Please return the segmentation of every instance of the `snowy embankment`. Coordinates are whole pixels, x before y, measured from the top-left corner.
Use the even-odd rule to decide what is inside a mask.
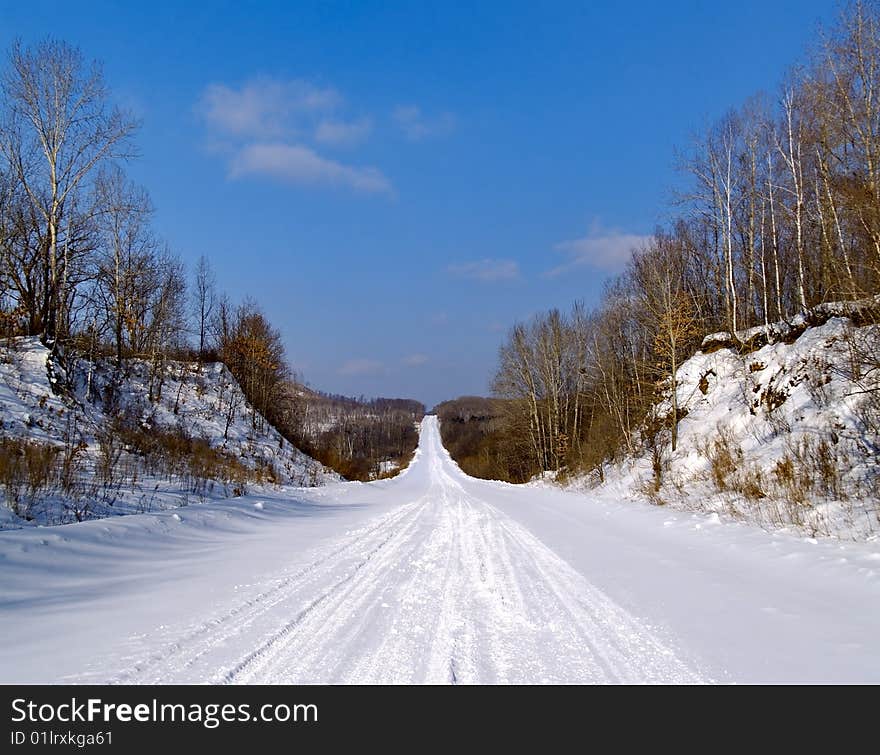
[[[860,323],[859,307],[847,317],[829,305],[812,313],[814,326],[808,317],[740,333],[735,341],[722,332],[705,338],[702,349],[684,363],[678,372],[676,389],[680,415],[677,450],[671,452],[668,433],[655,455],[648,449],[637,458],[606,470],[603,488],[621,497],[634,497],[751,521],[772,529],[787,528],[803,534],[860,539],[877,538],[880,528],[880,326]],[[662,419],[672,414],[669,400],[655,407],[655,416]],[[572,484],[589,488],[590,480],[579,479]]]
[[[239,386],[224,365],[168,361],[156,370],[145,360],[127,360],[120,372],[107,360],[76,360],[67,374],[37,338],[16,338],[0,343],[0,439],[14,439],[53,447],[56,457],[76,467],[74,484],[49,484],[31,492],[25,479],[19,492],[23,503],[11,505],[12,492],[0,482],[0,493],[7,499],[0,506],[0,528],[69,522],[78,519],[158,510],[240,493],[246,485],[213,479],[194,480],[183,474],[158,472],[127,444],[118,430],[120,420],[144,437],[165,435],[195,439],[216,450],[236,468],[256,473],[248,478],[284,485],[307,486],[338,480],[338,476],[291,445],[248,404]]]
[[[0,647],[0,682],[419,683],[880,681],[880,545],[810,541],[741,524],[724,525],[715,517],[617,501],[607,494],[590,499],[565,491],[478,480],[465,476],[442,447],[434,416],[422,423],[420,446],[410,467],[396,478],[372,483],[340,483],[284,495],[255,495],[179,510],[56,527],[0,533],[0,622],[7,635]]]

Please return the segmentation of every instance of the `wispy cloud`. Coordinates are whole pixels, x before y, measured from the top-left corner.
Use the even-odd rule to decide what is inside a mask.
[[[417,353],[404,357],[402,361],[405,366],[410,367],[417,367],[425,365],[429,362],[429,357],[424,354]]]
[[[211,129],[236,137],[249,138],[274,138],[297,135],[302,127],[302,121],[336,109],[342,102],[342,97],[334,88],[321,87],[302,80],[279,80],[267,78],[258,78],[250,81],[237,88],[219,83],[209,85],[202,94],[195,109]]]
[[[393,191],[389,181],[377,168],[349,166],[321,156],[307,146],[279,143],[257,143],[246,145],[236,152],[229,164],[229,177],[236,178],[251,175],[260,175],[303,186],[318,185],[339,185],[370,193],[385,193]]]
[[[376,375],[383,374],[386,370],[384,364],[379,361],[367,358],[359,358],[346,361],[338,370],[338,374],[348,376],[355,376]]]
[[[418,105],[399,105],[392,111],[392,118],[405,137],[411,141],[421,141],[433,137],[444,136],[452,132],[458,123],[453,113],[445,112],[432,116],[426,116]]]
[[[249,176],[264,177],[299,186],[346,187],[363,193],[394,194],[390,180],[376,167],[347,164],[321,154],[320,147],[354,146],[368,138],[372,127],[370,119],[365,117],[352,119],[345,116],[344,99],[336,89],[297,79],[284,80],[265,78],[251,80],[238,87],[217,83],[208,86],[199,99],[195,109],[206,126],[210,142],[216,147],[213,151],[227,159],[228,177],[233,180]]]
[[[586,236],[557,243],[553,248],[565,256],[566,261],[546,272],[544,276],[555,277],[574,269],[584,267],[607,273],[615,273],[623,269],[630,256],[632,250],[641,246],[650,240],[651,236],[640,235],[613,230],[602,230],[595,224],[593,230]]]
[[[480,260],[467,262],[460,264],[451,265],[447,268],[447,272],[457,277],[486,282],[492,282],[517,279],[520,274],[519,264],[513,260],[487,258]]]
[[[372,128],[372,121],[366,117],[350,121],[329,119],[321,120],[316,126],[314,136],[316,142],[330,146],[353,146],[361,143],[370,135]]]

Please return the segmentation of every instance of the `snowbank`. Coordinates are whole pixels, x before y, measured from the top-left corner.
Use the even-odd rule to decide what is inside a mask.
[[[339,477],[297,449],[249,405],[237,383],[223,363],[205,364],[170,361],[157,373],[143,360],[128,360],[120,373],[107,359],[94,362],[76,360],[67,373],[36,338],[16,338],[0,345],[0,438],[17,438],[67,449],[81,449],[80,457],[87,463],[97,464],[114,420],[122,417],[145,432],[178,432],[205,442],[246,468],[266,470],[273,481],[283,485],[314,486]],[[165,477],[159,479],[137,466],[135,455],[121,449],[130,479],[111,493],[95,490],[85,518],[162,509],[235,492],[226,486],[210,484],[196,496],[183,480]],[[62,523],[75,518],[62,494],[29,509],[27,518],[15,515],[7,506],[0,506],[0,528],[21,526],[29,522],[43,524]]]
[[[639,457],[606,471],[603,486],[619,494],[755,522],[772,529],[791,529],[802,533],[860,539],[877,538],[880,531],[880,377],[875,355],[880,351],[880,325],[862,325],[857,313],[877,299],[847,307],[827,305],[792,324],[778,323],[739,334],[738,345],[723,345],[729,334],[714,334],[703,341],[703,348],[680,367],[676,388],[680,414],[677,449],[671,452],[668,433],[662,438],[659,455],[646,450]],[[653,408],[653,416],[662,420],[672,413],[668,398]],[[580,478],[573,485],[591,488],[596,479]],[[834,314],[846,310],[850,316]]]

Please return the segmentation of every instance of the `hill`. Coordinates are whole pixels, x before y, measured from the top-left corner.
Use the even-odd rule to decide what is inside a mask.
[[[863,319],[864,303],[823,305],[790,322],[780,322],[738,334],[718,333],[705,337],[699,350],[682,364],[675,379],[678,404],[678,442],[673,452],[667,434],[639,433],[645,441],[635,456],[573,480],[575,486],[604,485],[628,496],[647,497],[659,504],[667,504],[755,521],[772,528],[794,528],[809,534],[869,538],[880,532],[880,405],[880,326]],[[667,425],[671,414],[671,389],[667,383],[664,397],[648,414],[647,428]]]
[[[314,486],[339,476],[294,447],[247,402],[241,388],[223,364],[167,360],[158,366],[139,359],[126,360],[120,370],[109,360],[73,359],[63,365],[36,337],[8,338],[0,348],[0,481],[7,506],[0,508],[0,527],[16,527],[27,523],[50,524],[173,507],[210,498],[242,494],[246,486],[263,484]]]

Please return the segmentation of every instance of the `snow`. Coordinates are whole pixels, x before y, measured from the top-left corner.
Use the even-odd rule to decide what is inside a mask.
[[[880,682],[880,544],[807,540],[705,515],[623,502],[608,489],[586,495],[556,489],[479,480],[464,476],[441,446],[436,417],[425,417],[415,458],[399,477],[370,483],[339,483],[311,489],[280,489],[180,510],[0,533],[0,618],[7,640],[0,645],[0,682],[258,683],[751,682]]]
[[[706,350],[730,346],[735,341],[744,346],[755,345],[759,346],[784,340],[793,340],[810,325],[819,326],[834,317],[876,321],[876,316],[880,307],[880,295],[857,300],[829,302],[823,303],[813,307],[807,311],[796,314],[789,320],[784,320],[737,331],[735,340],[728,331],[715,332],[708,335],[703,339],[701,349]]]
[[[94,464],[99,454],[99,435],[111,428],[113,419],[128,415],[144,429],[182,430],[194,438],[204,438],[248,467],[271,467],[278,482],[297,485],[319,485],[340,477],[294,447],[258,414],[255,427],[253,411],[228,369],[221,363],[204,364],[170,361],[164,367],[161,394],[150,397],[150,365],[143,360],[127,359],[122,376],[108,360],[76,361],[67,375],[37,338],[7,339],[0,348],[0,436],[17,437],[62,447],[70,435],[72,444],[84,443],[86,461]],[[99,517],[170,508],[230,494],[220,486],[212,486],[206,495],[191,495],[182,480],[151,476],[140,470],[137,481],[126,485],[110,504],[93,503],[89,516]],[[0,528],[69,522],[64,500],[57,495],[32,509],[32,522],[16,516],[0,503]],[[52,381],[60,379],[66,389],[54,391]],[[122,459],[137,465],[137,459]]]
[[[828,319],[821,325],[804,328],[794,342],[774,341],[743,355],[728,347],[699,351],[678,370],[676,390],[681,418],[678,427],[678,449],[671,453],[667,434],[662,490],[648,493],[654,476],[649,452],[607,470],[602,489],[624,498],[644,500],[650,496],[656,502],[690,510],[714,512],[727,519],[746,519],[769,529],[781,529],[807,535],[862,540],[880,536],[880,463],[878,453],[880,440],[870,418],[871,389],[877,390],[879,375],[864,364],[860,379],[854,379],[854,356],[849,344],[853,335],[865,343],[880,344],[880,325],[854,326],[848,317],[830,315],[837,309],[828,304]],[[725,490],[719,490],[712,478],[709,457],[717,441],[725,442],[735,464]],[[788,458],[796,473],[813,476],[814,487],[800,497],[785,486],[776,469]],[[839,471],[838,489],[822,479],[816,460],[824,452],[831,468]],[[657,417],[670,416],[672,403],[667,399],[655,407]],[[580,478],[573,481],[573,489],[594,487],[595,479]],[[751,498],[742,493],[750,480],[754,492]]]

